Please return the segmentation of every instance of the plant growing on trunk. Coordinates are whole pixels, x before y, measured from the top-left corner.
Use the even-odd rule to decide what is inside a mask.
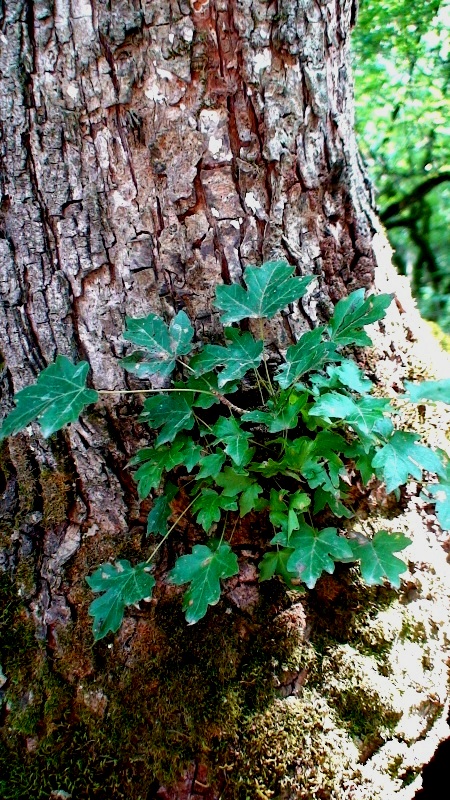
[[[279,575],[290,589],[313,588],[323,572],[333,573],[336,562],[359,562],[362,578],[370,586],[388,581],[396,588],[407,565],[395,555],[411,542],[405,535],[381,530],[371,537],[350,531],[346,536],[339,528],[339,519],[355,516],[348,502],[349,475],[356,473],[365,485],[375,476],[386,484],[386,492],[397,492],[410,476],[420,480],[424,469],[440,478],[429,487],[442,527],[450,526],[450,468],[446,458],[419,443],[418,435],[394,428],[395,411],[387,399],[371,395],[372,383],[346,352],[349,345],[366,346],[372,343],[365,327],[383,318],[392,295],[366,296],[361,288],[337,303],[329,323],[304,333],[296,344],[289,347],[281,364],[272,368],[264,341],[264,321],[304,296],[311,279],[293,276],[294,268],[281,260],[245,269],[243,285],[218,286],[215,303],[224,326],[224,345],[194,342],[194,330],[186,313],[180,310],[168,325],[157,315],[127,319],[124,338],[138,348],[120,362],[125,369],[144,381],[157,374],[171,384],[165,388],[144,388],[138,393],[147,394],[139,420],[149,426],[155,439],[130,459],[140,500],[153,496],[146,534],[161,538],[146,560],[133,567],[126,559],[100,565],[86,581],[99,596],[90,605],[95,640],[119,629],[126,606],[150,599],[155,582],[152,572],[158,552],[185,514],[192,514],[208,538],[177,560],[167,579],[177,585],[189,585],[182,600],[188,624],[197,623],[220,598],[222,580],[238,574],[238,560],[231,547],[233,520],[251,513],[268,515],[274,534],[259,566],[261,582]],[[66,357],[60,356],[39,375],[37,382],[16,394],[16,408],[7,416],[0,431],[1,440],[37,420],[46,438],[77,418],[85,407],[107,392],[87,388],[88,363],[72,364]],[[412,402],[446,400],[450,381],[407,384],[407,396]],[[171,505],[182,484],[190,500],[175,520]],[[255,320],[258,337],[235,326],[245,320]],[[321,529],[316,520],[322,511],[333,524]],[[234,396],[257,398],[248,408]]]

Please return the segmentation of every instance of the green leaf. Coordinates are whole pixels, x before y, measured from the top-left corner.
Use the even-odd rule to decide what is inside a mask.
[[[238,467],[244,466],[250,459],[254,451],[253,448],[249,448],[248,442],[251,437],[250,433],[242,429],[238,421],[233,417],[226,418],[221,416],[213,427],[213,432],[217,438],[215,444],[217,444],[221,442],[225,444],[225,451],[232,459]]]
[[[333,573],[335,566],[335,561],[352,557],[352,550],[347,539],[338,535],[336,528],[327,528],[321,531],[317,531],[311,528],[307,530],[306,526],[292,536],[289,545],[294,549],[287,562],[287,569],[298,576],[312,590],[323,571]]]
[[[202,451],[200,447],[194,444],[190,438],[181,435],[171,444],[158,447],[141,448],[129,462],[127,466],[140,466],[134,475],[134,479],[138,484],[138,492],[140,499],[146,498],[151,490],[158,488],[164,471],[169,471],[182,464],[192,467],[200,460]]]
[[[386,483],[386,492],[389,493],[408,481],[409,474],[418,480],[422,479],[422,469],[433,473],[442,474],[442,464],[438,456],[430,449],[416,442],[421,438],[416,434],[403,431],[395,431],[386,445],[378,451],[373,460],[372,465],[378,476]]]
[[[243,491],[239,500],[239,513],[241,518],[254,509],[260,510],[261,506],[260,505],[262,501],[258,500],[259,494],[263,491],[261,486],[255,482]]]
[[[239,380],[251,369],[256,369],[261,362],[264,346],[263,341],[256,341],[250,333],[241,334],[237,329],[227,328],[225,332],[226,339],[230,342],[225,347],[217,345],[206,345],[199,354],[193,357],[189,365],[200,375],[209,371],[220,365],[225,365],[218,377],[218,384],[219,390],[229,382]]]
[[[241,416],[242,421],[248,421],[265,424],[270,433],[275,433],[294,428],[298,425],[299,414],[304,407],[309,397],[309,393],[305,392],[298,394],[294,391],[281,391],[272,399],[269,399],[267,404],[268,411],[263,411],[257,410],[245,413]]]
[[[346,499],[340,492],[341,498],[340,500],[335,491],[326,491],[323,487],[319,487],[314,493],[314,506],[313,510],[315,515],[324,509],[327,504],[335,516],[349,518],[353,517],[353,513],[342,504],[341,499]]]
[[[386,310],[392,301],[393,295],[382,294],[377,296],[371,294],[365,301],[365,289],[358,289],[345,298],[341,299],[337,304],[329,324],[329,332],[331,340],[337,345],[342,346],[351,344],[360,346],[371,345],[372,341],[362,328],[385,317]]]
[[[89,367],[88,362],[81,362],[75,365],[65,356],[59,355],[54,363],[50,365],[40,373],[36,383],[23,389],[16,394],[15,398],[16,408],[9,413],[3,422],[0,432],[0,441],[10,435],[17,433],[36,419],[40,424],[43,435],[47,437],[59,430],[67,424],[76,421],[87,404],[95,403],[98,399],[98,393],[93,390],[86,388],[86,380]]]
[[[246,318],[272,318],[276,313],[304,295],[308,286],[313,278],[292,277],[295,268],[282,261],[272,261],[265,263],[259,267],[247,267],[244,272],[244,279],[247,289],[235,284],[228,286],[218,286],[216,292],[216,299],[214,305],[222,311],[221,320],[224,325],[228,325]]]
[[[227,466],[215,479],[215,483],[223,489],[222,496],[235,497],[254,483],[255,483],[255,479],[246,472],[237,472],[231,467]]]
[[[200,470],[196,476],[196,480],[204,479],[211,477],[215,478],[219,474],[226,459],[225,453],[217,451],[214,453],[206,456],[202,458]]]
[[[144,403],[144,411],[139,415],[139,420],[146,422],[153,428],[162,428],[155,442],[156,446],[169,442],[174,440],[178,432],[184,429],[189,430],[193,428],[195,421],[192,410],[194,396],[189,393],[183,393],[173,392],[169,394],[162,394],[154,395],[146,399]]]
[[[155,582],[154,577],[149,573],[150,569],[147,563],[143,562],[133,567],[128,560],[119,560],[114,564],[106,563],[100,566],[92,575],[85,578],[93,592],[104,592],[89,605],[89,614],[94,617],[93,626],[94,639],[97,641],[105,636],[109,632],[115,633],[121,625],[125,608],[129,605],[136,604],[145,599],[150,599]]]
[[[347,359],[343,359],[341,364],[337,366],[335,365],[326,367],[329,378],[324,380],[328,383],[329,388],[335,388],[336,382],[360,394],[366,394],[370,392],[372,388],[372,381],[366,378],[361,370],[353,360]]]
[[[385,577],[397,589],[400,585],[400,575],[406,571],[407,565],[393,554],[404,549],[412,541],[400,533],[390,533],[381,529],[372,540],[359,534],[357,538],[349,540],[354,559],[360,561],[361,575],[366,584],[371,585],[383,584]]]
[[[232,497],[220,495],[212,489],[204,488],[193,504],[192,508],[193,512],[197,514],[197,522],[202,525],[205,531],[209,531],[213,523],[221,521],[220,520],[222,510],[237,510],[238,506],[236,500]]]
[[[329,342],[322,342],[321,340],[324,329],[322,326],[303,334],[298,343],[288,348],[286,355],[286,363],[280,368],[275,377],[280,386],[285,389],[293,385],[303,375],[313,369],[318,370],[327,361],[331,360],[336,353],[334,345]]]
[[[164,488],[164,494],[154,500],[153,506],[148,516],[146,534],[154,533],[162,535],[166,535],[168,530],[168,520],[172,513],[170,503],[177,493],[178,487],[173,484],[168,482]]]
[[[313,405],[309,411],[310,416],[319,416],[328,421],[335,419],[345,420],[356,432],[363,436],[369,436],[381,429],[384,435],[387,429],[389,434],[392,430],[392,423],[385,416],[391,409],[389,400],[366,395],[355,401],[347,395],[336,392],[328,392],[320,397]],[[386,428],[386,421],[389,426]]]
[[[183,556],[179,558],[170,574],[170,579],[174,584],[179,585],[190,582],[190,586],[183,598],[183,606],[188,624],[194,624],[206,615],[208,606],[217,604],[220,598],[221,589],[220,580],[231,577],[237,574],[239,570],[236,556],[228,544],[221,544],[214,550],[205,545],[194,545],[191,554]]]
[[[450,378],[436,381],[425,381],[416,383],[405,381],[405,388],[411,402],[415,402],[419,403],[424,401],[439,402],[450,404]]]
[[[287,566],[287,562],[294,551],[292,548],[282,548],[284,549],[265,553],[262,560],[259,564],[260,576],[259,578],[260,582],[271,579],[275,575],[281,576],[289,589],[294,590],[302,591],[302,587],[299,584],[299,579],[296,573],[289,570]]]
[[[435,506],[437,518],[441,527],[445,530],[450,530],[450,463],[447,463],[443,474],[438,483],[428,484],[426,488],[435,500],[436,505]]]
[[[165,377],[169,376],[175,368],[177,357],[187,354],[191,351],[194,331],[187,316],[184,311],[179,311],[168,327],[161,318],[154,314],[150,314],[144,318],[126,318],[127,328],[123,335],[124,339],[145,348],[145,352],[139,351],[124,358],[120,362],[125,369],[141,378],[145,378],[157,373]]]
[[[221,401],[214,393],[219,392],[222,394],[229,394],[235,392],[238,387],[238,383],[228,383],[219,389],[217,374],[210,372],[202,376],[198,377],[191,375],[187,381],[178,381],[173,384],[175,389],[192,389],[198,391],[193,395],[192,406],[207,409]]]

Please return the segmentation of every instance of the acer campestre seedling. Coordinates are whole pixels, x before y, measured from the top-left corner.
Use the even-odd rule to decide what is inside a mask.
[[[224,344],[194,343],[194,330],[186,313],[180,310],[168,325],[154,313],[139,319],[127,318],[124,339],[137,348],[120,361],[123,368],[146,382],[157,374],[173,383],[165,389],[143,388],[146,398],[139,419],[153,431],[153,443],[139,450],[130,461],[141,500],[152,494],[153,502],[147,524],[147,534],[160,538],[147,560],[133,567],[127,559],[101,565],[86,579],[91,589],[99,595],[90,605],[95,640],[119,629],[126,607],[150,598],[156,581],[151,573],[160,548],[185,514],[191,513],[207,536],[207,543],[194,545],[191,553],[179,557],[167,579],[177,585],[188,585],[182,602],[189,625],[199,621],[220,598],[222,580],[238,574],[238,561],[227,538],[228,522],[253,512],[267,515],[274,532],[259,567],[261,582],[278,575],[290,589],[313,588],[323,572],[333,573],[336,562],[358,562],[363,580],[371,586],[387,580],[397,588],[407,565],[395,555],[411,542],[405,535],[380,530],[372,538],[356,532],[339,530],[339,519],[355,516],[347,501],[350,470],[366,485],[374,475],[386,484],[386,492],[396,491],[412,476],[420,481],[424,469],[438,476],[439,482],[426,487],[436,502],[436,514],[443,527],[450,528],[450,465],[446,457],[420,444],[418,435],[393,428],[394,410],[387,399],[371,396],[372,382],[342,350],[349,345],[366,346],[372,343],[365,327],[383,318],[392,298],[389,294],[365,297],[363,288],[338,302],[329,322],[303,334],[297,343],[288,348],[283,362],[274,371],[269,368],[262,323],[305,294],[311,279],[293,276],[294,268],[279,260],[244,270],[244,285],[217,286],[215,303],[224,325]],[[46,438],[77,419],[85,407],[107,392],[86,387],[88,363],[73,364],[66,357],[60,356],[38,376],[37,383],[17,393],[16,406],[2,423],[0,439],[11,436],[37,419]],[[405,385],[410,402],[449,400],[450,381],[432,381]],[[171,504],[179,490],[181,468],[190,475],[188,487],[191,499],[178,518],[174,519]],[[258,397],[258,403],[249,408],[240,407],[232,399],[243,379],[257,391],[240,393],[240,397]],[[247,319],[259,321],[260,338],[231,326]],[[335,524],[319,530],[314,521],[325,508]]]

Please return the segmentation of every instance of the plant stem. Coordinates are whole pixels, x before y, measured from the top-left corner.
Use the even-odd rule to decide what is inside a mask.
[[[274,394],[274,390],[271,382],[266,356],[265,349],[263,346],[263,359],[267,378],[268,386],[269,393],[273,396]],[[260,337],[264,345],[264,332],[263,321],[260,317],[259,321]]]
[[[171,526],[148,558],[145,563],[150,563],[158,551],[164,543],[170,534],[178,524],[179,522],[185,515],[190,508],[200,496],[201,492],[199,492],[196,496],[188,505],[177,518]]]
[[[241,415],[245,413],[245,409],[240,408],[227,399],[223,394],[214,389],[208,390],[203,390],[195,388],[156,388],[154,389],[119,390],[97,390],[97,394],[104,395],[108,394],[111,395],[132,394],[155,393],[180,392],[186,392],[204,394],[217,397],[222,403],[232,410]]]

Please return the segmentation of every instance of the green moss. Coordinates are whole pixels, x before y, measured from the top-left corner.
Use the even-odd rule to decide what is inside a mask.
[[[44,468],[40,473],[40,482],[43,508],[43,523],[45,527],[57,525],[63,523],[67,518],[71,488],[69,476],[63,472],[49,470]]]

